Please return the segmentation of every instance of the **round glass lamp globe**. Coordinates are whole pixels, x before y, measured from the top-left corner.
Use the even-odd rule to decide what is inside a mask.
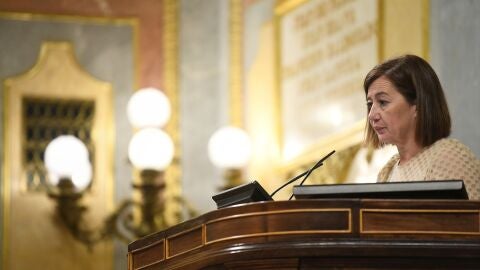
[[[56,186],[61,178],[67,178],[72,181],[77,190],[83,190],[89,185],[92,179],[92,168],[89,159],[88,149],[82,141],[74,136],[70,135],[61,135],[52,140],[47,146],[44,155],[44,160],[48,175],[48,180],[50,184]]]
[[[74,185],[77,189],[78,190],[84,190],[90,184],[92,177],[92,167],[91,163],[88,161],[81,164],[80,162],[77,166],[77,170],[72,174],[72,178],[71,179]]]
[[[210,159],[215,166],[225,169],[238,169],[244,167],[249,161],[251,154],[251,142],[247,133],[243,130],[236,127],[228,126],[219,129],[213,134],[208,143],[208,153]]]
[[[157,128],[145,128],[137,132],[132,138],[129,144],[128,152],[129,158],[135,168],[142,170],[149,169],[161,171],[170,165],[174,154],[174,145],[169,135],[162,130]]]
[[[127,116],[132,126],[136,128],[155,127],[163,127],[168,122],[171,113],[171,109],[169,101],[165,94],[161,90],[150,87],[148,88],[143,88],[135,92],[128,101],[127,108]]]

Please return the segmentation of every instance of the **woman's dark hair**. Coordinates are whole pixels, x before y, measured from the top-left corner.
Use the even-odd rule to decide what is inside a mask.
[[[442,87],[438,78],[432,67],[423,59],[414,55],[406,55],[391,59],[374,67],[367,75],[364,81],[364,87],[365,95],[367,96],[370,85],[380,77],[385,76],[405,98],[411,105],[415,104],[417,109],[416,140],[424,147],[429,146],[438,140],[449,136],[451,131],[451,121],[448,107]],[[367,120],[365,140],[366,144],[376,147],[382,146],[374,130]]]

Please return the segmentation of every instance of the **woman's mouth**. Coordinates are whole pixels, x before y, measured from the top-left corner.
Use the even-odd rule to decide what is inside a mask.
[[[379,133],[379,135],[384,133],[386,129],[385,127],[374,127],[374,131],[375,130],[378,135]]]

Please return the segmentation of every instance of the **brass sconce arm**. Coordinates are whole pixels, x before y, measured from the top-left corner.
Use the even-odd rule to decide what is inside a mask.
[[[145,170],[141,172],[141,183],[132,185],[134,189],[139,191],[141,198],[138,202],[130,199],[123,201],[116,210],[105,219],[101,228],[96,230],[89,228],[84,216],[88,212],[88,208],[80,203],[84,193],[76,191],[71,179],[61,178],[55,190],[50,191],[49,197],[56,201],[56,208],[57,214],[73,237],[83,243],[91,250],[94,244],[109,237],[116,237],[128,243],[142,237],[166,228],[172,225],[167,223],[164,214],[164,202],[161,196],[165,187],[163,179],[163,172],[154,170]],[[188,212],[190,217],[197,214],[191,206],[187,205]],[[174,198],[181,202],[185,202],[184,198]],[[139,218],[134,218],[136,213]]]
[[[75,188],[71,180],[67,178],[61,178],[57,187],[57,189],[49,192],[49,197],[56,201],[56,212],[66,227],[70,232],[74,238],[90,247],[95,243],[107,236],[102,233],[95,233],[87,228],[83,220],[84,213],[87,211],[87,208],[81,204],[82,193],[75,191]]]

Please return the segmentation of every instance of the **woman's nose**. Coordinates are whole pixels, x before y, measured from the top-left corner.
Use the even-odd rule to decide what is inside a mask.
[[[368,118],[370,122],[374,122],[378,120],[379,119],[379,115],[376,109],[376,106],[372,105],[368,114]]]

